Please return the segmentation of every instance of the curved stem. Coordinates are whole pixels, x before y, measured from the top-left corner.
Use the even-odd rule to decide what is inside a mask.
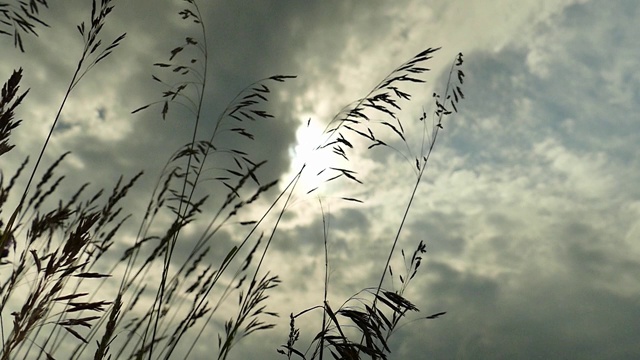
[[[152,359],[153,348],[157,333],[162,305],[164,298],[169,268],[172,257],[179,234],[179,229],[172,238],[164,257],[162,276],[161,282],[157,292],[153,307],[157,307],[149,351],[149,360]],[[202,89],[199,94],[199,99],[197,107],[197,112],[191,142],[191,148],[193,149],[198,131],[199,122],[202,112],[202,106],[205,92],[208,64],[208,50],[206,36],[206,31],[198,5],[194,0],[192,3],[197,13],[203,37],[203,46],[204,66],[202,78]],[[185,212],[187,208],[184,201],[184,197],[187,191],[188,176],[193,156],[192,153],[188,158],[185,177],[182,188],[181,197],[177,214],[178,218],[183,216],[183,209]],[[195,183],[190,193],[188,203],[190,203],[195,187]],[[150,323],[153,317],[149,317]],[[147,333],[145,330],[145,341]]]

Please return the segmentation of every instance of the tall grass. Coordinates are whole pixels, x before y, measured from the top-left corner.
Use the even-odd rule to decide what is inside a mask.
[[[27,177],[28,157],[6,181],[4,165],[0,179],[0,213],[6,221],[1,222],[0,250],[3,258],[0,309],[2,359],[32,358],[161,359],[189,357],[222,312],[227,318],[217,338],[218,359],[225,359],[244,337],[276,327],[270,297],[282,280],[265,268],[271,245],[278,240],[278,230],[297,193],[314,197],[316,188],[304,189],[300,180],[311,168],[304,163],[287,182],[278,186],[278,179],[262,179],[261,170],[270,166],[266,159],[259,159],[238,147],[227,147],[231,138],[255,140],[251,124],[274,117],[267,109],[273,86],[296,78],[290,75],[276,75],[254,82],[238,93],[218,117],[210,134],[202,134],[201,125],[210,61],[205,27],[197,1],[187,0],[180,17],[196,25],[196,31],[169,52],[169,60],[153,64],[159,72],[151,77],[162,87],[160,98],[132,112],[159,110],[159,117],[168,118],[177,106],[193,116],[191,140],[172,154],[151,189],[136,189],[150,198],[143,210],[124,208],[122,202],[132,191],[142,172],[119,180],[111,190],[87,194],[90,184],[80,183],[71,198],[58,198],[60,185],[69,179],[56,173],[68,154],[62,154],[32,185],[50,141],[55,141],[55,129],[61,113],[77,84],[120,45],[125,34],[103,44],[102,31],[114,6],[110,0],[93,0],[90,21],[77,27],[85,45],[31,173]],[[434,108],[417,119],[422,128],[419,151],[412,149],[400,115],[403,107],[412,100],[408,85],[423,83],[429,61],[439,49],[429,47],[395,69],[362,98],[342,110],[328,124],[314,150],[335,155],[336,162],[313,175],[327,183],[362,184],[352,157],[374,148],[387,148],[406,158],[416,177],[404,211],[398,215],[397,234],[390,240],[387,261],[380,269],[379,283],[362,285],[364,289],[338,306],[329,302],[329,231],[323,197],[318,196],[324,225],[325,273],[323,302],[315,307],[291,312],[289,331],[281,330],[285,345],[272,347],[288,358],[321,359],[325,357],[386,359],[391,350],[388,341],[408,312],[419,310],[403,294],[419,268],[426,246],[421,240],[408,257],[402,249],[405,270],[395,274],[391,265],[411,205],[446,117],[453,113],[464,96],[460,87],[464,79],[462,53],[453,62],[442,94],[434,94]],[[12,150],[11,132],[21,124],[14,112],[25,103],[27,91],[20,92],[23,69],[15,70],[3,87],[0,102],[0,156]],[[314,312],[320,312],[321,320],[310,344],[301,344],[297,321]],[[131,218],[140,221],[134,244],[118,243],[123,225]],[[225,236],[224,228],[243,235],[240,241],[222,250],[218,240]],[[24,50],[18,31],[33,28],[13,21],[15,45]],[[399,279],[399,288],[384,288],[387,276]],[[201,230],[197,237],[183,235],[186,226]],[[208,192],[213,181],[222,190],[212,197]],[[21,19],[28,23],[46,24],[34,16]],[[364,200],[345,195],[340,200],[357,203]],[[177,245],[187,252],[188,256],[177,256]],[[14,196],[17,206],[9,208],[9,198]],[[424,318],[431,319],[444,315],[444,311]],[[151,280],[154,273],[161,276],[157,283]],[[120,255],[113,250],[126,247]]]

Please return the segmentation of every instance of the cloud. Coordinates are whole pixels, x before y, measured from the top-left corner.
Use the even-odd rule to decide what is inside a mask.
[[[430,174],[436,178],[422,195],[429,198],[418,203],[411,230],[424,229],[431,252],[423,273],[426,289],[423,300],[427,308],[447,310],[448,314],[406,345],[405,358],[418,357],[411,349],[425,339],[430,339],[423,348],[431,357],[482,358],[627,358],[640,350],[628,337],[635,325],[628,323],[627,315],[639,311],[632,299],[640,287],[627,276],[636,272],[638,247],[627,240],[637,226],[633,209],[639,195],[631,184],[637,182],[636,160],[628,155],[634,146],[637,124],[628,123],[637,106],[635,102],[623,101],[617,90],[610,93],[602,74],[616,79],[615,69],[623,69],[609,55],[629,46],[619,29],[625,28],[626,14],[617,24],[615,14],[622,12],[634,14],[637,5],[625,3],[610,9],[601,17],[601,2],[570,6],[543,26],[545,30],[533,36],[532,46],[507,46],[497,53],[466,54],[473,80],[465,90],[469,101],[460,121],[450,122],[445,149],[439,148]],[[527,62],[540,44],[548,44],[545,68]],[[438,155],[459,165],[448,168]]]
[[[443,318],[413,322],[400,329],[391,342],[397,358],[630,358],[640,353],[635,336],[640,330],[633,320],[638,312],[638,237],[640,206],[637,117],[640,92],[637,79],[637,2],[559,1],[543,2],[430,2],[322,2],[304,3],[295,1],[227,2],[203,7],[211,66],[198,139],[208,139],[218,116],[238,92],[254,81],[275,74],[299,74],[299,78],[283,84],[272,84],[268,109],[276,118],[242,124],[256,135],[254,142],[224,135],[218,139],[220,148],[241,148],[255,158],[271,160],[260,172],[261,179],[281,179],[281,190],[293,174],[291,154],[299,127],[309,119],[320,128],[347,103],[363,96],[393,68],[425,48],[445,45],[430,64],[426,87],[412,87],[413,101],[401,115],[410,146],[356,152],[350,161],[363,185],[341,181],[322,194],[297,191],[275,236],[264,267],[280,274],[284,281],[272,295],[274,309],[281,313],[277,330],[242,341],[231,358],[278,357],[264,352],[286,341],[289,314],[321,303],[325,270],[323,225],[328,224],[330,303],[337,306],[360,289],[376,285],[406,208],[416,173],[414,157],[420,154],[424,122],[418,120],[423,111],[431,113],[431,94],[445,83],[450,62],[459,50],[465,53],[465,99],[456,115],[445,122],[391,263],[397,277],[404,267],[401,249],[410,254],[421,239],[428,245],[420,271],[406,292],[422,311],[408,320],[447,310]],[[60,171],[92,183],[92,189],[112,186],[122,172],[130,177],[143,167],[146,171],[135,198],[125,199],[125,209],[142,209],[164,164],[174,151],[190,140],[194,124],[184,109],[174,108],[163,122],[159,106],[131,116],[129,111],[160,98],[162,90],[150,75],[168,76],[151,65],[168,59],[170,51],[199,28],[179,20],[177,1],[160,8],[149,2],[118,4],[107,39],[127,30],[127,39],[111,58],[86,76],[69,103],[51,143],[47,163],[66,150],[74,151]],[[63,46],[58,39],[75,37],[75,24],[86,8],[69,11],[61,6],[51,9],[52,30],[41,33],[42,43],[28,44],[29,57],[12,54],[10,60],[25,66],[32,91],[14,152],[2,161],[5,174],[41,144],[71,72],[80,41]],[[229,226],[217,234],[207,259],[217,264],[247,233]],[[222,153],[205,168],[210,179],[234,162]],[[224,187],[207,182],[200,195],[211,194],[210,205],[227,193]],[[187,228],[184,240],[198,240],[205,223]],[[306,337],[317,331],[315,313],[303,328]],[[126,234],[135,234],[142,214],[135,213]],[[365,200],[363,205],[338,200],[345,194]],[[226,315],[205,331],[210,335],[222,328]],[[210,356],[211,347],[202,347],[193,358]],[[187,257],[189,246],[176,249],[176,258]],[[260,212],[245,211],[241,219],[256,219]],[[76,182],[69,182],[60,195],[73,193]],[[324,223],[321,216],[317,194],[323,195]],[[213,206],[205,210],[204,219],[211,220]],[[263,245],[272,229],[264,226]],[[9,73],[10,67],[2,65],[0,73]]]

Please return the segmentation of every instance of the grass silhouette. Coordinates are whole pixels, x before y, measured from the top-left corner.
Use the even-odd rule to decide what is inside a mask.
[[[186,36],[185,41],[170,51],[169,61],[154,63],[160,74],[151,76],[162,88],[160,98],[132,112],[159,110],[159,116],[166,119],[177,106],[193,116],[191,140],[172,154],[148,193],[150,197],[143,211],[123,207],[122,200],[130,194],[143,172],[126,179],[122,176],[112,190],[86,195],[88,184],[79,184],[71,198],[57,198],[59,187],[67,175],[56,175],[68,152],[59,157],[34,185],[34,179],[50,141],[55,141],[55,130],[63,108],[78,83],[113,53],[125,38],[125,34],[103,44],[103,29],[114,6],[110,0],[93,0],[90,21],[77,25],[85,46],[30,175],[25,174],[30,159],[26,159],[6,182],[3,168],[0,183],[0,206],[8,220],[1,223],[0,245],[3,260],[1,286],[2,359],[54,357],[108,359],[155,359],[188,358],[213,320],[237,298],[237,311],[228,317],[218,338],[218,359],[225,359],[244,337],[275,327],[269,297],[282,280],[263,268],[284,216],[291,208],[295,193],[313,196],[317,188],[305,189],[300,179],[310,168],[304,163],[287,183],[279,186],[277,179],[261,179],[260,170],[269,166],[267,161],[254,158],[240,147],[224,147],[229,143],[241,145],[258,137],[247,124],[261,122],[273,117],[266,109],[273,87],[296,78],[290,75],[276,75],[254,82],[238,93],[216,120],[211,134],[202,134],[201,125],[210,62],[204,21],[197,1],[187,0],[180,18],[196,24],[198,35]],[[391,350],[387,342],[408,312],[419,310],[403,293],[416,274],[427,246],[421,241],[409,257],[401,252],[406,268],[395,275],[391,265],[405,221],[446,117],[453,113],[464,96],[460,88],[464,79],[462,53],[453,60],[443,94],[433,94],[434,110],[418,119],[422,127],[420,151],[412,154],[407,138],[399,113],[412,96],[406,86],[425,82],[426,65],[439,49],[429,47],[396,68],[363,97],[343,109],[328,124],[314,151],[325,152],[337,160],[314,175],[326,183],[362,184],[353,155],[374,148],[386,148],[403,156],[411,165],[416,179],[393,240],[378,283],[367,287],[337,307],[328,301],[329,277],[328,225],[323,207],[325,281],[322,304],[291,313],[287,341],[277,351],[289,359],[358,358],[386,359]],[[0,156],[12,150],[11,132],[21,124],[15,117],[15,110],[26,102],[27,91],[20,92],[22,69],[14,71],[3,87],[0,102]],[[16,30],[0,32],[14,36],[15,45],[24,52],[21,31],[35,34],[35,25],[47,25],[34,15],[46,1],[31,1],[31,7],[16,11],[0,4],[0,12],[14,20],[2,23]],[[122,227],[133,213],[142,218],[134,242],[120,254],[114,254]],[[322,320],[311,343],[301,346],[297,321],[313,312],[321,312]],[[222,250],[215,244],[226,227],[244,235],[240,242]],[[256,218],[245,220],[239,214],[266,199],[274,199]],[[214,181],[226,193],[210,197],[203,184]],[[200,232],[193,242],[184,233],[185,227],[196,224]],[[384,289],[386,276],[399,279],[399,289]],[[101,291],[107,282],[118,285],[116,295]],[[225,253],[217,262],[208,261],[213,251]],[[9,196],[19,197],[16,208],[8,208]],[[342,201],[359,203],[364,200],[350,196],[341,196]],[[71,338],[75,343],[72,353],[62,355]],[[161,273],[159,284],[147,279],[155,271]],[[177,244],[188,255],[177,256]],[[444,315],[444,311],[424,318],[431,319]],[[57,200],[59,205],[50,208],[51,198]],[[16,187],[24,187],[24,192],[16,194]],[[398,151],[397,143],[409,150]]]

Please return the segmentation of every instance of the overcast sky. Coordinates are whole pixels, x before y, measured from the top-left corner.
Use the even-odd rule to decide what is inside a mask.
[[[420,115],[434,110],[430,94],[442,91],[448,70],[458,52],[464,53],[464,98],[457,113],[446,119],[398,244],[410,253],[422,239],[428,245],[422,266],[406,294],[422,311],[407,320],[446,310],[447,315],[435,320],[420,320],[403,327],[391,340],[394,359],[626,359],[640,357],[640,166],[637,147],[640,142],[640,61],[640,3],[634,0],[322,1],[242,1],[201,1],[210,55],[201,139],[207,139],[218,115],[240,90],[255,81],[275,74],[298,75],[297,79],[273,85],[269,109],[276,118],[255,129],[257,140],[241,144],[253,157],[270,161],[260,174],[265,179],[281,178],[281,188],[288,183],[313,139],[342,107],[365,95],[393,69],[428,47],[442,47],[430,62],[425,84],[409,88],[414,96],[401,113],[412,148],[398,148],[405,156],[420,152]],[[130,177],[142,169],[146,173],[126,203],[134,214],[124,233],[135,234],[152,187],[173,151],[189,141],[194,121],[177,110],[162,120],[159,106],[133,115],[131,110],[158,99],[163,89],[150,76],[165,74],[151,64],[169,61],[170,52],[189,35],[199,39],[197,28],[179,19],[183,1],[119,1],[105,28],[105,42],[126,31],[127,37],[114,54],[92,70],[74,92],[49,145],[46,162],[72,150],[62,169],[69,175],[62,191],[70,194],[81,182],[90,181],[93,188],[112,187],[120,174]],[[284,281],[274,292],[270,309],[280,313],[277,329],[246,338],[231,354],[231,358],[281,359],[274,349],[286,342],[289,314],[322,303],[324,264],[319,195],[330,212],[329,251],[331,304],[337,308],[349,296],[366,287],[376,286],[415,180],[415,164],[390,149],[354,153],[351,163],[364,183],[355,187],[348,182],[307,195],[304,190],[316,186],[312,179],[302,184],[269,252],[266,267]],[[52,28],[41,28],[39,38],[25,37],[25,55],[14,49],[11,37],[0,37],[0,79],[6,80],[14,68],[24,67],[24,86],[32,89],[18,115],[25,121],[11,138],[16,148],[0,160],[2,173],[12,174],[25,156],[36,157],[75,67],[82,43],[75,25],[89,18],[90,8],[83,0],[54,2],[41,16]],[[220,315],[191,359],[208,359],[225,314]],[[229,229],[219,247],[218,260],[243,234]],[[363,205],[339,200],[345,194],[364,200]],[[302,324],[307,336],[318,330],[317,323]],[[332,161],[311,153],[310,162]]]

